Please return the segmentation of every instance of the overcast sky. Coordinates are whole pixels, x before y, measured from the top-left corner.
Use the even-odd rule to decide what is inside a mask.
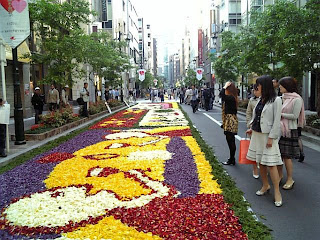
[[[145,23],[150,23],[153,36],[158,39],[159,45],[159,57],[161,58],[163,54],[164,45],[167,45],[169,49],[169,54],[172,54],[173,52],[177,52],[184,34],[186,20],[188,16],[195,16],[196,14],[195,8],[196,0],[132,0],[133,3],[136,7],[139,16],[144,18]],[[162,59],[159,59],[159,62],[162,62]]]

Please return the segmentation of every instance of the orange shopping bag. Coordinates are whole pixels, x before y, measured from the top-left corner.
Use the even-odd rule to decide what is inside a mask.
[[[239,164],[254,164],[257,162],[249,160],[246,158],[250,143],[250,139],[248,139],[244,138],[246,139],[241,139],[240,142],[239,159]]]

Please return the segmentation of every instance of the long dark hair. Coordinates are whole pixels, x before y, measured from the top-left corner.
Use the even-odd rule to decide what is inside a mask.
[[[273,81],[272,83],[273,78],[271,76],[267,75],[262,75],[264,76],[259,77],[256,82],[257,85],[261,85],[261,98],[264,104],[268,103],[269,102],[274,102],[274,101],[277,96],[276,92],[273,86]]]
[[[236,102],[236,106],[238,107],[238,92],[237,88],[236,88],[234,83],[230,83],[232,84],[226,89],[226,94],[229,95],[233,96],[234,97]]]
[[[289,93],[298,92],[297,85],[297,84],[296,80],[292,77],[288,76],[289,77],[284,77],[280,79],[279,84],[280,85],[286,89]]]

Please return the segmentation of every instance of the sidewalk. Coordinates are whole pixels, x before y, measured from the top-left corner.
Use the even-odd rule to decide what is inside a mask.
[[[59,137],[64,136],[72,132],[90,125],[97,121],[107,117],[110,115],[125,109],[128,107],[126,106],[123,107],[114,111],[110,114],[111,113],[106,113],[106,114],[97,118],[90,120],[89,121],[74,128],[68,130],[60,134],[46,139],[42,141],[27,141],[26,144],[22,145],[16,145],[15,146],[14,141],[10,141],[10,152],[6,154],[8,155],[8,156],[4,158],[0,158],[0,167],[6,165],[12,161],[18,156],[23,154],[34,149],[42,146],[48,143],[49,142],[59,138]],[[30,129],[31,127],[34,123],[34,117],[26,119],[24,119],[25,129],[26,130]],[[10,121],[9,130],[9,134],[13,133],[14,135],[14,122],[13,118],[11,123]],[[10,128],[13,129],[13,132],[10,132]],[[80,108],[78,107],[77,107],[73,109],[75,110]]]

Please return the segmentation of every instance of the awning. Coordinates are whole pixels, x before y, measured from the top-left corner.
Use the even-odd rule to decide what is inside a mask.
[[[25,58],[24,56],[27,54],[31,55],[29,48],[25,40],[18,48],[17,50],[18,54],[18,61],[20,62],[29,63],[31,61],[30,58]],[[12,55],[12,51],[11,47],[5,44],[6,50],[6,58],[7,60],[11,60],[13,59]]]

